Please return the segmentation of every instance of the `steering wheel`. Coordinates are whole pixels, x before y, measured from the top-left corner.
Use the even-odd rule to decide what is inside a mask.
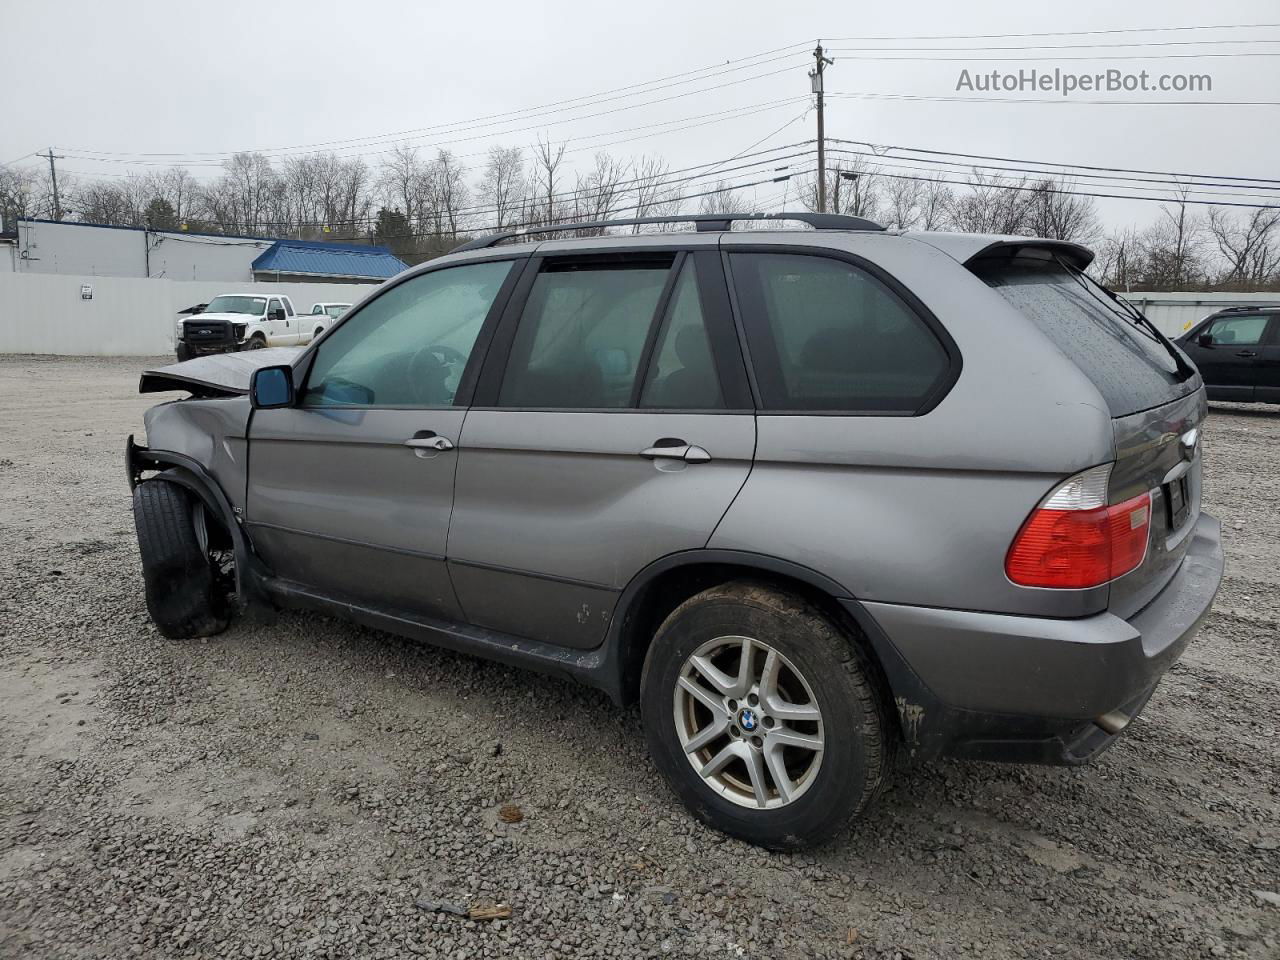
[[[420,349],[411,356],[406,371],[413,391],[417,396],[419,402],[427,405],[448,404],[453,398],[445,382],[451,373],[449,367],[454,364],[465,364],[466,356],[454,348],[439,343]]]

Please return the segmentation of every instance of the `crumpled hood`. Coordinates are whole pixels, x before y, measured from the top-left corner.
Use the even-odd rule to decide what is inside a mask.
[[[139,393],[185,390],[199,397],[239,396],[248,394],[253,371],[263,367],[291,364],[302,351],[303,347],[276,347],[265,349],[207,355],[143,372],[139,385]]]

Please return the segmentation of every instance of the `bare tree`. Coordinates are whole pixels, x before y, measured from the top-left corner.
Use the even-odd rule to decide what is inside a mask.
[[[962,232],[1016,234],[1024,231],[1030,198],[1025,177],[1014,184],[1005,183],[996,175],[989,176],[976,169],[969,176],[965,190],[954,194],[949,214],[956,228]]]
[[[491,213],[496,229],[500,230],[519,221],[521,208],[525,198],[526,182],[522,149],[516,147],[508,148],[493,146],[489,151],[478,192],[482,201],[492,209]]]
[[[850,161],[838,161],[826,169],[828,212],[862,217],[874,220],[882,219],[884,206],[884,179],[876,168],[872,167],[861,158],[856,158]],[[811,212],[817,209],[817,176],[798,179],[797,192],[802,204]]]
[[[595,155],[593,168],[584,176],[577,176],[573,198],[573,220],[578,221],[595,221],[608,219],[620,205],[629,166],[604,152],[599,152]],[[592,232],[599,233],[603,231],[598,229]]]
[[[887,225],[899,229],[911,229],[918,225],[922,217],[922,205],[925,193],[924,185],[920,180],[910,179],[898,179],[889,182],[885,191],[886,208],[889,214]]]
[[[674,214],[678,209],[680,197],[678,187],[669,183],[669,167],[664,159],[646,156],[635,162],[631,189],[635,198],[635,216],[639,218],[654,217]],[[635,233],[641,232],[641,224],[632,228]]]
[[[539,137],[534,157],[529,202],[525,215],[526,222],[552,224],[563,219],[562,203],[557,199],[557,188],[560,182],[565,146],[553,147],[549,138],[544,140]]]
[[[1188,188],[1181,187],[1174,203],[1160,205],[1160,218],[1153,229],[1157,231],[1152,238],[1159,237],[1161,241],[1159,248],[1167,265],[1168,281],[1164,289],[1180,289],[1193,282],[1194,276],[1199,273],[1200,248],[1203,244],[1203,219],[1188,210]]]
[[[950,208],[953,202],[953,193],[947,181],[940,174],[929,178],[921,183],[922,189],[918,207],[920,214],[918,225],[922,230],[943,230],[950,222]]]
[[[1280,221],[1280,209],[1257,209],[1237,215],[1218,207],[1209,209],[1208,228],[1225,263],[1225,270],[1221,280],[1227,283],[1259,284],[1271,278],[1280,264],[1280,247],[1277,243],[1277,225]]]
[[[451,242],[455,242],[462,226],[463,211],[470,198],[470,190],[465,181],[466,169],[451,152],[441,149],[432,163],[431,181],[442,229],[437,232],[442,235],[447,234]]]
[[[1046,177],[1033,183],[1025,199],[1022,230],[1034,236],[1087,243],[1097,238],[1100,231],[1100,224],[1093,198],[1074,194],[1074,181]]]
[[[379,170],[378,185],[389,209],[401,211],[412,228],[421,216],[420,203],[424,195],[423,179],[428,174],[416,148],[401,144],[397,146],[383,162]]]
[[[741,192],[725,181],[717,181],[714,187],[699,198],[699,212],[703,214],[719,214],[736,215],[750,212],[752,205],[747,202]]]
[[[1099,246],[1099,255],[1091,266],[1091,272],[1099,277],[1104,285],[1115,289],[1129,291],[1138,280],[1142,255],[1138,233],[1133,227],[1127,227],[1105,237]]]
[[[20,217],[34,217],[41,213],[38,196],[39,190],[38,178],[34,170],[12,166],[0,166],[0,216],[4,221],[7,228],[12,226],[12,222]]]

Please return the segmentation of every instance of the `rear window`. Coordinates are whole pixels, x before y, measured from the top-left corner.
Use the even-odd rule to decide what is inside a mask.
[[[733,276],[763,404],[766,409],[911,414],[921,409],[945,380],[952,364],[945,348],[926,323],[874,277],[850,263],[821,256],[761,253],[731,254]]]
[[[1093,382],[1105,400],[1114,418],[1158,406],[1191,392],[1195,381],[1179,382],[1173,357],[1148,331],[1110,307],[1111,302],[1096,286],[1091,293],[1076,276],[1059,264],[1042,260],[1004,259],[973,263],[972,270],[1032,322]]]

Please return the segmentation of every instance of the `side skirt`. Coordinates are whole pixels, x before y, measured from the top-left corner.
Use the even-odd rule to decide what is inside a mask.
[[[264,581],[262,586],[281,606],[327,613],[373,628],[436,646],[576,681],[604,691],[617,701],[617,692],[611,688],[610,678],[616,674],[610,662],[613,658],[606,646],[590,650],[578,650],[519,637],[472,625],[424,617],[411,616],[401,612],[375,608],[326,594],[295,582],[273,577]]]

